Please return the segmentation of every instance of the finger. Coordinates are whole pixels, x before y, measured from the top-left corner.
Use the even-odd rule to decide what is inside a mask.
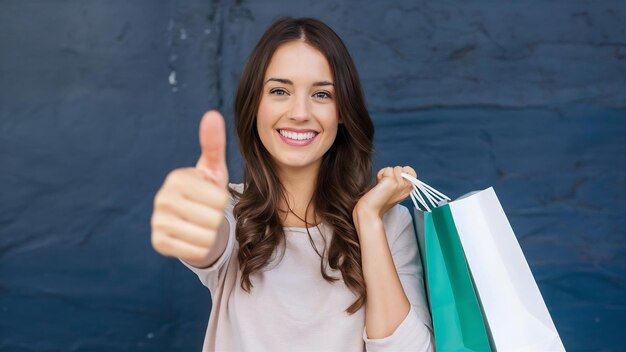
[[[155,249],[158,252],[164,255],[180,258],[184,260],[200,261],[207,257],[210,250],[211,249],[198,246],[167,235],[167,234],[156,231],[152,237],[152,244]]]
[[[397,166],[396,165],[393,169],[393,176],[399,184],[403,184],[403,182],[404,178],[400,175],[403,171],[403,167]]]
[[[229,200],[229,192],[213,183],[207,182],[203,182],[204,180],[194,179],[195,183],[199,181],[202,183],[194,187],[185,187],[182,191],[182,196],[188,199],[205,205],[220,211],[224,210]]]
[[[403,168],[403,172],[408,174],[416,178],[417,178],[417,175],[414,169],[409,166],[404,166]]]
[[[153,219],[153,228],[158,231],[167,235],[202,248],[210,248],[214,243],[216,234],[216,230],[211,230],[194,224],[172,215],[165,215],[163,214]]]
[[[405,173],[410,175],[415,178],[417,178],[417,175],[414,169],[408,166],[404,166],[402,169],[402,173]],[[413,185],[412,182],[404,178],[402,178],[403,183],[409,194],[413,189]]]
[[[394,176],[393,175],[393,168],[389,167],[385,167],[380,170],[379,171],[377,175],[377,180],[379,181],[384,177]]]
[[[221,223],[224,217],[223,211],[216,209],[183,197],[179,197],[171,203],[177,203],[175,207],[169,209],[174,214],[183,220],[200,226],[209,229],[217,229]]]
[[[180,194],[185,198],[205,205],[212,208],[223,210],[228,202],[229,198],[228,192],[220,186],[213,182],[209,182],[204,178],[199,170],[192,168],[185,168],[172,171],[165,181],[168,185],[167,189],[174,191],[168,194],[162,194],[161,200],[168,202],[176,202],[176,194]]]
[[[401,174],[405,172],[411,174],[411,173],[406,171],[413,171],[408,167],[403,167],[397,166],[393,168],[394,172],[394,178],[397,183],[397,187],[399,187],[399,194],[402,199],[406,198],[412,190],[412,183],[404,178]]]
[[[201,149],[201,156],[197,166],[207,171],[218,179],[224,177],[221,174],[226,166],[226,136],[224,119],[220,113],[216,111],[208,111],[203,117],[200,124],[199,133],[199,138]]]

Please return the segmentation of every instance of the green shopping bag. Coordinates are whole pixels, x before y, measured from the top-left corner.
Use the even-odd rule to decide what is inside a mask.
[[[458,351],[491,351],[487,329],[483,317],[457,231],[448,205],[443,205],[429,212],[415,211],[418,240],[426,276],[426,283],[432,316],[435,341],[437,352]]]

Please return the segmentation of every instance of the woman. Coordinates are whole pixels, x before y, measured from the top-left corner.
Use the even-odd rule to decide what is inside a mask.
[[[376,185],[370,185],[373,126],[366,108],[358,76],[351,58],[341,39],[326,25],[316,20],[283,18],[270,26],[254,49],[242,75],[235,98],[235,121],[240,148],[245,162],[243,184],[229,186],[225,155],[224,119],[216,112],[207,112],[200,125],[201,156],[195,168],[184,168],[171,171],[156,196],[152,224],[152,244],[159,253],[180,258],[210,290],[213,304],[204,345],[204,351],[364,351],[433,350],[430,321],[424,298],[421,268],[410,215],[407,209],[397,204],[408,196],[412,186],[399,175],[403,172],[416,175],[410,167],[389,167],[378,171]]]

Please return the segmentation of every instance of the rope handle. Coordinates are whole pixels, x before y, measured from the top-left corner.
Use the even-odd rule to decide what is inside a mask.
[[[441,201],[451,201],[451,199],[427,184],[406,173],[401,173],[401,176],[411,182],[413,187],[413,191],[411,191],[410,195],[414,205],[417,210],[424,211],[425,208],[427,212],[431,212],[431,208],[435,208],[439,206]]]

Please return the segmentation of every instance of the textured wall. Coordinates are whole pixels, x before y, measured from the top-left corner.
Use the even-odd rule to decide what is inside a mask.
[[[230,117],[233,92],[244,61],[264,28],[280,15],[315,16],[327,22],[344,38],[357,63],[376,128],[376,166],[403,164],[413,165],[425,181],[454,197],[475,189],[495,186],[568,350],[623,351],[622,329],[626,324],[626,45],[626,3],[619,1],[428,2],[290,1],[56,1],[0,0],[0,351],[112,351],[121,350],[178,351],[199,350],[210,309],[210,293],[177,261],[158,256],[149,245],[149,221],[153,196],[169,169],[193,164],[198,156],[197,127],[201,113],[217,107]],[[240,160],[231,128],[229,141],[229,162],[234,182],[241,178]]]

